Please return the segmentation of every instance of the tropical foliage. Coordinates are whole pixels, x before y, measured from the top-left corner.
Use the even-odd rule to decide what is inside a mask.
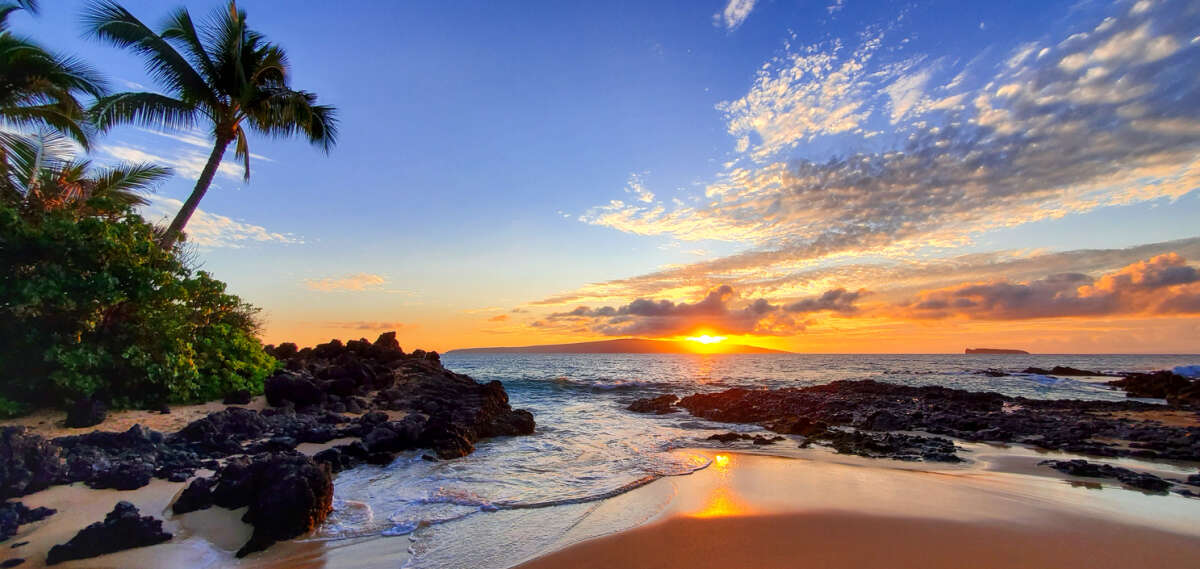
[[[85,24],[92,35],[111,44],[131,50],[144,58],[149,72],[168,94],[141,92],[119,93],[101,97],[92,108],[96,126],[103,131],[117,124],[131,123],[154,128],[181,129],[203,124],[210,128],[215,146],[193,190],[159,242],[165,247],[173,246],[207,190],[229,145],[234,144],[235,156],[242,160],[246,180],[250,174],[250,152],[246,128],[271,137],[289,137],[299,135],[328,152],[336,140],[335,109],[317,103],[317,95],[289,87],[290,66],[285,51],[246,26],[246,15],[233,1],[198,28],[186,8],[175,11],[157,33],[116,2],[106,0],[92,3],[85,14]]]
[[[263,379],[276,365],[256,337],[255,309],[227,292],[224,284],[183,264],[177,252],[159,249],[153,228],[126,208],[115,218],[78,215],[72,208],[20,211],[11,204],[1,204],[0,215],[0,309],[0,407],[58,405],[83,397],[99,396],[118,406],[150,406],[170,402],[209,400],[239,388],[261,393]],[[111,197],[92,197],[89,207],[113,211],[121,208]]]

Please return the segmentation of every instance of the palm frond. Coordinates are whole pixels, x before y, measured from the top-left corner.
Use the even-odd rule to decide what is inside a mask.
[[[171,14],[161,34],[164,39],[176,41],[184,47],[191,61],[193,67],[199,70],[206,82],[211,83],[217,75],[215,65],[205,49],[199,34],[187,9],[181,7]]]
[[[172,130],[188,129],[198,122],[201,111],[196,105],[156,93],[134,93],[120,93],[100,98],[89,111],[95,126],[102,131],[106,131],[119,124],[130,123],[151,128],[162,128]]]
[[[263,96],[254,102],[252,106],[246,110],[250,123],[255,130],[273,137],[281,138],[303,133],[310,143],[329,153],[336,142],[337,134],[336,109],[331,106],[315,104],[318,97],[313,93],[283,88],[264,90]]]
[[[235,158],[240,158],[243,160],[244,176],[244,181],[248,181],[250,177],[250,152],[248,146],[248,140],[245,130],[239,125],[235,130]]]
[[[100,171],[90,177],[93,183],[91,197],[102,197],[110,199],[122,206],[145,205],[149,203],[144,194],[151,191],[173,174],[169,168],[147,163],[136,164],[124,164]]]
[[[204,79],[168,41],[145,25],[122,6],[111,0],[92,0],[84,11],[84,23],[89,34],[118,47],[128,48],[143,56],[150,74],[176,94],[180,99],[190,101],[213,101],[216,96]]]

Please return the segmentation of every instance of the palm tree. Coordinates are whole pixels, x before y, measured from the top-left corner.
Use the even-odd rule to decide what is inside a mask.
[[[144,57],[150,74],[170,93],[119,93],[99,99],[92,110],[96,126],[103,131],[121,123],[133,123],[153,128],[185,129],[202,122],[211,125],[214,148],[193,190],[159,242],[165,248],[172,247],[208,189],[229,144],[235,144],[235,156],[243,160],[244,176],[248,181],[250,153],[245,127],[271,137],[301,136],[328,153],[336,141],[335,108],[316,104],[316,94],[289,88],[289,64],[283,50],[246,26],[246,14],[232,2],[197,30],[187,9],[176,10],[157,34],[113,0],[102,0],[91,3],[85,13],[85,24],[92,35],[117,46],[127,48]]]
[[[38,3],[33,0],[0,1],[0,127],[6,127],[0,134],[0,168],[4,168],[5,159],[24,135],[20,131],[50,128],[67,135],[86,149],[90,140],[83,122],[85,116],[84,107],[76,97],[81,95],[100,97],[104,92],[104,82],[96,71],[74,58],[60,56],[49,52],[34,42],[11,33],[8,29],[7,18],[16,11],[23,9],[36,13]]]
[[[79,217],[100,215],[113,216],[124,214],[129,207],[149,204],[143,194],[171,175],[170,169],[156,165],[127,163],[110,168],[94,169],[90,160],[80,160],[72,157],[73,149],[61,134],[51,131],[44,131],[39,134],[22,138],[11,153],[5,177],[0,183],[4,187],[3,199],[31,214],[53,210],[70,209]]]

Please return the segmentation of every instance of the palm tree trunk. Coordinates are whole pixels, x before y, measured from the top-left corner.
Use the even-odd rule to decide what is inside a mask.
[[[164,249],[168,249],[174,246],[178,239],[180,234],[197,208],[199,203],[206,193],[219,166],[225,152],[232,139],[218,138],[211,154],[192,192],[179,211],[166,231],[159,240],[159,246]]]

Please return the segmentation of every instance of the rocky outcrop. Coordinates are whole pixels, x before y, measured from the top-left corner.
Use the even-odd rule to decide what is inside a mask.
[[[1101,372],[1074,368],[1063,366],[1055,366],[1049,370],[1033,367],[1027,368],[1020,373],[1043,375],[1047,375],[1064,377],[1079,376],[1108,376],[1111,374],[1106,374]]]
[[[628,409],[633,412],[642,413],[667,414],[675,412],[678,410],[675,405],[679,398],[672,394],[668,394],[650,398],[638,399],[629,405]]]
[[[18,532],[19,526],[39,521],[56,513],[56,510],[44,507],[30,509],[20,502],[5,502],[0,505],[0,541],[7,540]]]
[[[37,435],[27,432],[24,427],[0,427],[0,500],[21,496],[44,489],[60,482],[66,467],[60,448]]]
[[[1165,492],[1173,486],[1171,482],[1151,474],[1105,464],[1091,462],[1081,459],[1060,461],[1056,460],[1048,460],[1037,463],[1072,476],[1099,478],[1111,478],[1133,487],[1152,492]]]
[[[913,387],[866,380],[860,381],[840,381],[813,387],[770,390],[731,389],[723,392],[690,395],[677,404],[697,417],[723,422],[756,423],[776,432],[818,438],[832,426],[866,431],[920,431],[972,441],[1016,442],[1052,449],[1104,456],[1200,460],[1200,427],[1169,426],[1152,420],[1129,419],[1113,413],[1161,410],[1161,406],[1143,403],[1064,400],[1035,400],[933,386]]]
[[[726,443],[735,442],[744,440],[749,441],[756,445],[768,445],[785,440],[787,438],[780,436],[775,436],[769,437],[762,435],[752,435],[741,433],[728,432],[730,433],[715,434],[708,437],[704,440],[708,440]]]
[[[1108,385],[1125,390],[1128,397],[1152,398],[1166,399],[1168,404],[1192,407],[1200,407],[1200,379],[1192,379],[1167,371],[1158,371],[1150,373],[1124,373],[1122,379],[1108,382]]]
[[[214,505],[230,509],[249,507],[242,520],[254,526],[253,536],[237,553],[238,558],[265,549],[277,541],[295,538],[312,530],[326,518],[332,508],[333,487],[330,470],[302,454],[292,451],[230,459],[212,479],[199,478],[190,484],[173,506],[173,512],[180,514],[210,507]]]
[[[133,548],[154,545],[170,540],[172,535],[162,530],[162,521],[149,516],[142,516],[133,504],[123,501],[118,503],[102,522],[91,524],[66,543],[53,546],[47,554],[46,565],[53,565],[66,561],[88,558]]]

